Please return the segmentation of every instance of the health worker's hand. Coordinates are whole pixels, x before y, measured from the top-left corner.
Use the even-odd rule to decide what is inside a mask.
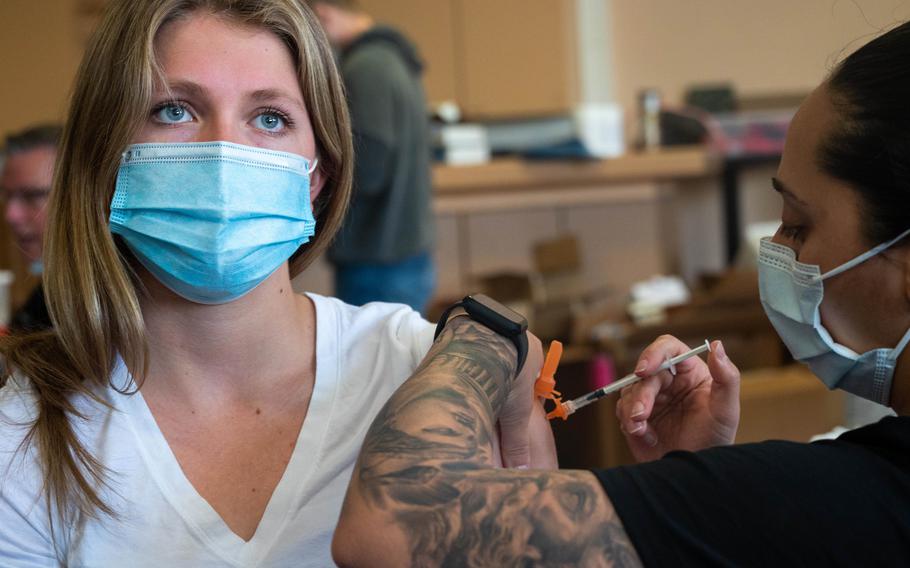
[[[645,378],[622,391],[616,410],[620,425],[635,459],[640,462],[654,460],[673,450],[695,451],[719,445],[731,444],[735,438],[740,416],[740,372],[726,354],[720,341],[712,342],[707,364],[699,357],[693,357],[677,365],[675,377],[668,369],[654,375],[658,367],[668,359],[689,351],[689,347],[673,336],[666,335],[657,339],[643,351],[636,367],[636,374]]]

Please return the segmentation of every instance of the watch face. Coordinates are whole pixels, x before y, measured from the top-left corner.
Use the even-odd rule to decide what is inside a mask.
[[[477,311],[489,312],[483,314],[484,316],[497,319],[504,329],[501,331],[507,331],[514,334],[520,333],[527,329],[527,321],[525,317],[487,296],[482,294],[473,294],[467,298],[473,301],[480,310]]]

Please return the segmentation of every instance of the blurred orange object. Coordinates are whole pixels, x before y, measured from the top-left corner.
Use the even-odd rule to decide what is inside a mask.
[[[561,342],[554,340],[551,343],[546,356],[545,361],[535,385],[535,395],[540,398],[555,400],[561,393],[555,390],[556,385],[555,376],[563,351],[563,346]]]

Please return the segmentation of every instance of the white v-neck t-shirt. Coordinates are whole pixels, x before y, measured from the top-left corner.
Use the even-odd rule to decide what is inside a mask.
[[[30,420],[35,416],[36,402],[27,380],[15,378],[0,391],[0,566],[7,568],[42,566],[97,567],[127,566],[132,567],[188,566],[197,567],[331,566],[330,543],[356,457],[371,421],[396,388],[411,375],[432,344],[433,326],[406,306],[376,303],[357,308],[333,299],[310,294],[316,308],[316,379],[309,409],[285,473],[275,489],[253,538],[245,542],[233,532],[188,481],[140,393],[126,396],[109,387],[101,394],[113,407],[112,411],[85,399],[76,400],[76,407],[87,414],[88,421],[73,420],[80,439],[110,473],[109,488],[102,490],[102,499],[116,510],[118,517],[80,518],[64,526],[55,525],[53,540],[42,486],[43,478],[33,445],[19,450]],[[111,377],[114,385],[129,384],[129,376],[121,361]]]

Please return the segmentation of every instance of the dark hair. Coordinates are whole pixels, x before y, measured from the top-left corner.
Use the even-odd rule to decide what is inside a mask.
[[[871,41],[850,55],[835,68],[828,81],[829,92],[840,121],[826,141],[821,144],[818,158],[822,171],[851,185],[859,194],[863,207],[862,232],[870,245],[890,240],[910,228],[910,21]]]
[[[6,156],[32,150],[37,148],[48,147],[57,148],[62,136],[62,126],[57,124],[44,124],[33,126],[7,136],[2,152]]]

